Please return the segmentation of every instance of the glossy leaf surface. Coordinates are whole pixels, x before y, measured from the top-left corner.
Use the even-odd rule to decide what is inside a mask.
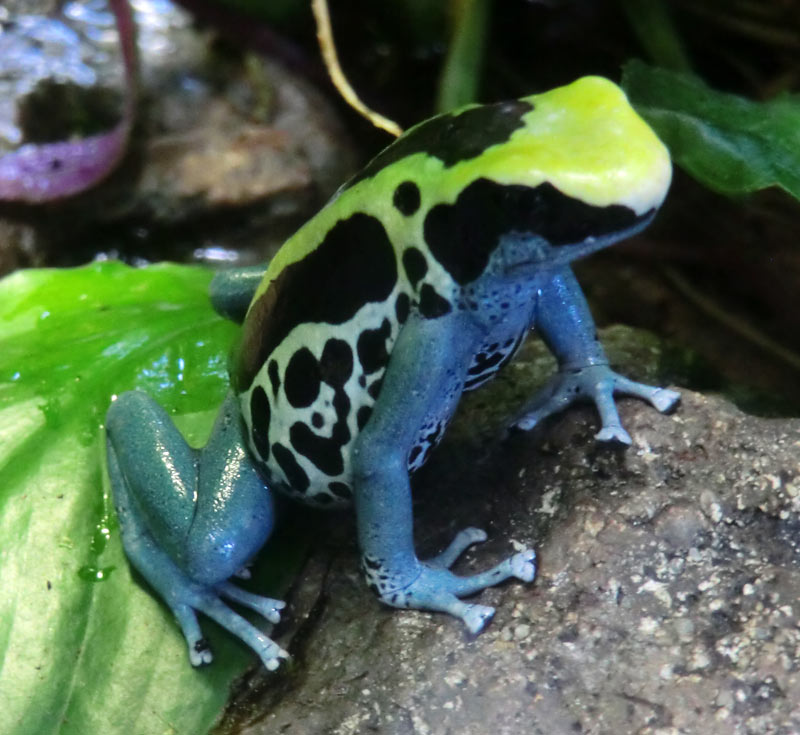
[[[667,145],[675,162],[706,186],[723,194],[737,195],[772,186],[778,186],[800,200],[800,97],[783,94],[764,103],[713,90],[695,76],[648,66],[636,60],[626,64],[622,85],[634,106]]]
[[[185,644],[168,611],[130,570],[123,555],[104,472],[103,417],[113,394],[136,387],[148,391],[176,416],[176,421],[192,443],[202,443],[227,388],[226,355],[238,329],[213,313],[206,295],[210,272],[197,268],[164,264],[136,270],[111,261],[73,270],[20,271],[0,282],[0,586],[0,730],[4,735],[193,733],[206,733],[226,701],[231,681],[255,660],[249,651],[204,619],[216,657],[212,666],[196,671],[189,665]]]

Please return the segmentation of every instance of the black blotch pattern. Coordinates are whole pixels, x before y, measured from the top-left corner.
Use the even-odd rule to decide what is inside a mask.
[[[310,484],[308,476],[301,466],[299,465],[291,451],[281,444],[276,442],[272,446],[273,455],[284,474],[291,489],[297,492],[303,493],[307,492]]]
[[[429,284],[425,284],[421,287],[419,304],[420,314],[425,318],[431,319],[440,317],[449,313],[452,309],[450,302],[443,297]]]
[[[383,381],[383,377],[382,377],[376,381],[369,386],[367,390],[368,393],[376,402],[379,396]]]
[[[270,454],[269,435],[269,428],[271,417],[271,410],[269,401],[265,392],[261,386],[257,386],[253,391],[250,398],[250,404],[253,442],[258,452],[265,461],[269,458]]]
[[[381,568],[381,564],[380,560],[372,558],[366,555],[362,557],[362,562],[365,570],[377,570]]]
[[[408,460],[408,465],[413,465],[418,458],[422,450],[422,445],[415,445],[412,449],[409,455]]]
[[[307,424],[300,422],[295,422],[290,429],[289,435],[291,444],[294,450],[306,457],[322,472],[329,475],[337,475],[343,473],[344,467],[341,452],[341,445],[333,441],[332,438],[322,437],[313,432]]]
[[[280,380],[278,366],[276,360],[270,360],[268,367],[268,374],[274,396],[277,396],[280,386]]]
[[[648,220],[652,213],[637,217],[634,211],[622,205],[594,206],[565,195],[546,182],[534,187],[518,185],[504,185],[485,179],[478,179],[463,190],[453,204],[438,204],[425,217],[424,236],[432,254],[459,284],[469,283],[481,275],[503,235],[512,232],[531,233],[543,238],[555,246],[582,242],[587,238],[612,234]]]
[[[400,293],[397,298],[395,305],[395,312],[398,323],[402,325],[405,323],[409,315],[410,309],[410,297],[405,293]]]
[[[320,360],[320,372],[322,380],[333,387],[341,387],[346,383],[353,371],[353,358],[352,351],[347,342],[335,338],[331,338],[326,341]]]
[[[408,280],[415,289],[417,284],[427,273],[428,267],[425,257],[418,248],[411,246],[405,249],[402,256],[402,261]]]
[[[393,201],[394,206],[405,216],[410,216],[416,212],[420,207],[421,199],[420,191],[417,185],[411,181],[405,181],[398,185],[394,192]]]
[[[484,353],[480,353],[475,356],[473,364],[469,367],[468,374],[471,375],[478,375],[499,365],[502,361],[505,355],[500,352],[495,352],[490,354]]]
[[[491,146],[507,141],[513,132],[523,126],[522,116],[534,108],[530,103],[517,100],[475,107],[458,114],[448,113],[437,116],[414,127],[381,152],[359,173],[344,186],[346,190],[360,181],[371,177],[389,165],[406,157],[422,152],[439,159],[448,167],[480,155]]]
[[[380,327],[376,329],[365,329],[359,336],[357,343],[357,349],[359,360],[365,374],[372,374],[384,368],[388,362],[389,356],[386,343],[391,334],[391,324],[388,319],[384,319]]]
[[[434,430],[432,431],[424,437],[425,441],[432,445],[436,445],[440,439],[443,431],[443,424],[437,424]]]
[[[321,379],[319,363],[308,348],[303,347],[293,354],[287,366],[284,378],[284,391],[288,401],[294,408],[303,408],[312,405],[319,394]]]
[[[510,338],[503,343],[502,351],[488,355],[482,352],[475,356],[474,361],[468,370],[468,377],[464,385],[464,390],[469,391],[481,386],[491,378],[505,365],[513,358],[527,334],[527,330],[522,330],[516,338]],[[491,344],[488,349],[498,349],[498,344]]]
[[[362,406],[358,409],[356,417],[357,421],[357,426],[360,432],[365,427],[370,417],[373,409],[369,406]]]
[[[342,386],[335,386],[333,405],[337,418],[333,426],[329,437],[323,437],[318,435],[305,423],[298,421],[291,426],[289,432],[290,443],[295,451],[304,456],[318,468],[323,473],[333,476],[341,474],[344,470],[344,464],[341,449],[351,439],[351,434],[347,424],[351,403]]]
[[[328,484],[328,488],[333,495],[344,500],[348,500],[352,499],[352,490],[348,484],[341,482],[335,481]]]
[[[251,307],[236,357],[236,368],[233,374],[233,385],[238,392],[246,392],[260,368],[276,348],[296,326],[306,323],[341,324],[351,319],[365,303],[386,302],[397,282],[397,266],[393,246],[381,222],[374,217],[361,213],[356,213],[332,227],[318,246],[304,257],[281,270],[266,290]]]
[[[315,428],[321,428],[324,424],[324,420],[323,415],[317,412],[313,412],[312,419],[311,418],[312,424]]]

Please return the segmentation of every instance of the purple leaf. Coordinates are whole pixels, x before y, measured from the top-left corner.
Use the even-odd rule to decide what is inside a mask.
[[[108,0],[114,14],[119,34],[125,73],[125,99],[122,120],[109,132],[77,140],[38,144],[27,144],[0,158],[0,200],[37,204],[72,196],[98,183],[112,171],[124,155],[134,116],[138,78],[135,28],[128,0]]]

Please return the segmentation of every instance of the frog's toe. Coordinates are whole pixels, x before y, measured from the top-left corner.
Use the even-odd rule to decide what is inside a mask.
[[[272,623],[278,623],[280,620],[280,611],[286,607],[286,603],[280,600],[275,599],[253,594],[234,585],[229,582],[225,582],[218,586],[220,594],[253,610]]]
[[[574,399],[573,395],[569,390],[569,386],[559,385],[554,383],[542,390],[526,408],[522,414],[516,418],[512,425],[516,428],[525,431],[531,430],[546,418],[567,408]]]
[[[669,411],[676,407],[680,400],[680,393],[670,389],[653,386],[635,381],[616,374],[614,374],[614,388],[616,392],[622,393],[637,397],[648,402],[660,412],[664,413]]]
[[[210,664],[213,660],[213,655],[207,640],[202,638],[193,643],[189,641],[189,655],[191,666],[198,667]]]
[[[262,662],[267,670],[274,671],[278,669],[282,661],[289,660],[290,657],[288,653],[273,642],[271,642],[272,645],[267,647],[264,651],[259,653]]]
[[[659,411],[663,413],[667,412],[675,408],[680,401],[680,393],[669,389],[660,388],[649,398],[649,402]]]
[[[508,560],[509,570],[512,576],[524,582],[531,582],[535,578],[536,572],[536,555],[534,549],[527,549],[514,555]]]
[[[626,430],[620,424],[613,424],[611,425],[604,425],[600,431],[595,436],[596,440],[602,442],[617,442],[621,444],[628,445],[632,445],[632,439]]]
[[[469,604],[460,616],[468,629],[471,633],[476,634],[482,631],[495,614],[495,608],[478,604]]]
[[[247,645],[254,650],[268,670],[273,671],[279,667],[281,659],[289,659],[289,654],[257,628],[222,602],[214,591],[210,590],[197,597],[195,607],[223,627],[238,637]],[[251,608],[256,609],[250,602],[244,602],[241,596],[234,598]],[[218,592],[228,597],[230,590],[226,588]],[[250,597],[258,597],[249,593],[244,593]],[[244,592],[235,588],[239,595]]]
[[[213,655],[208,640],[203,636],[193,609],[186,605],[174,605],[172,610],[187,642],[190,662],[194,668],[209,664],[213,661]]]
[[[451,567],[460,556],[469,546],[486,541],[488,537],[484,530],[473,527],[469,527],[460,531],[454,538],[446,549],[438,555],[426,561],[428,565],[434,567],[447,568]]]

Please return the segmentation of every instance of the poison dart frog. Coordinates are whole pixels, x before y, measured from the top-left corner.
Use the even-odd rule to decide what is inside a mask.
[[[274,527],[273,490],[318,507],[354,506],[363,568],[369,587],[389,606],[446,612],[462,619],[471,632],[481,631],[495,609],[460,599],[512,577],[530,583],[536,574],[534,550],[521,550],[483,573],[458,577],[449,568],[468,546],[487,537],[478,528],[463,529],[440,555],[421,561],[414,550],[410,474],[422,465],[441,437],[463,392],[480,387],[510,360],[534,326],[557,358],[558,372],[521,412],[517,425],[527,430],[579,398],[595,402],[602,420],[598,440],[632,441],[620,423],[613,393],[636,395],[664,412],[679,401],[677,392],[631,381],[612,371],[569,263],[644,229],[663,201],[672,175],[667,149],[630,106],[621,90],[607,79],[587,77],[548,92],[496,104],[469,106],[422,122],[397,139],[343,186],[320,212],[287,241],[267,267],[219,273],[211,283],[211,302],[221,314],[244,324],[231,364],[231,387],[205,448],[190,449],[163,409],[143,392],[125,392],[111,404],[106,421],[109,473],[124,546],[131,562],[168,603],[185,635],[192,664],[209,663],[212,655],[197,623],[199,610],[252,646],[269,670],[288,654],[221,600],[226,597],[276,622],[285,603],[245,592],[230,581],[260,549]]]

